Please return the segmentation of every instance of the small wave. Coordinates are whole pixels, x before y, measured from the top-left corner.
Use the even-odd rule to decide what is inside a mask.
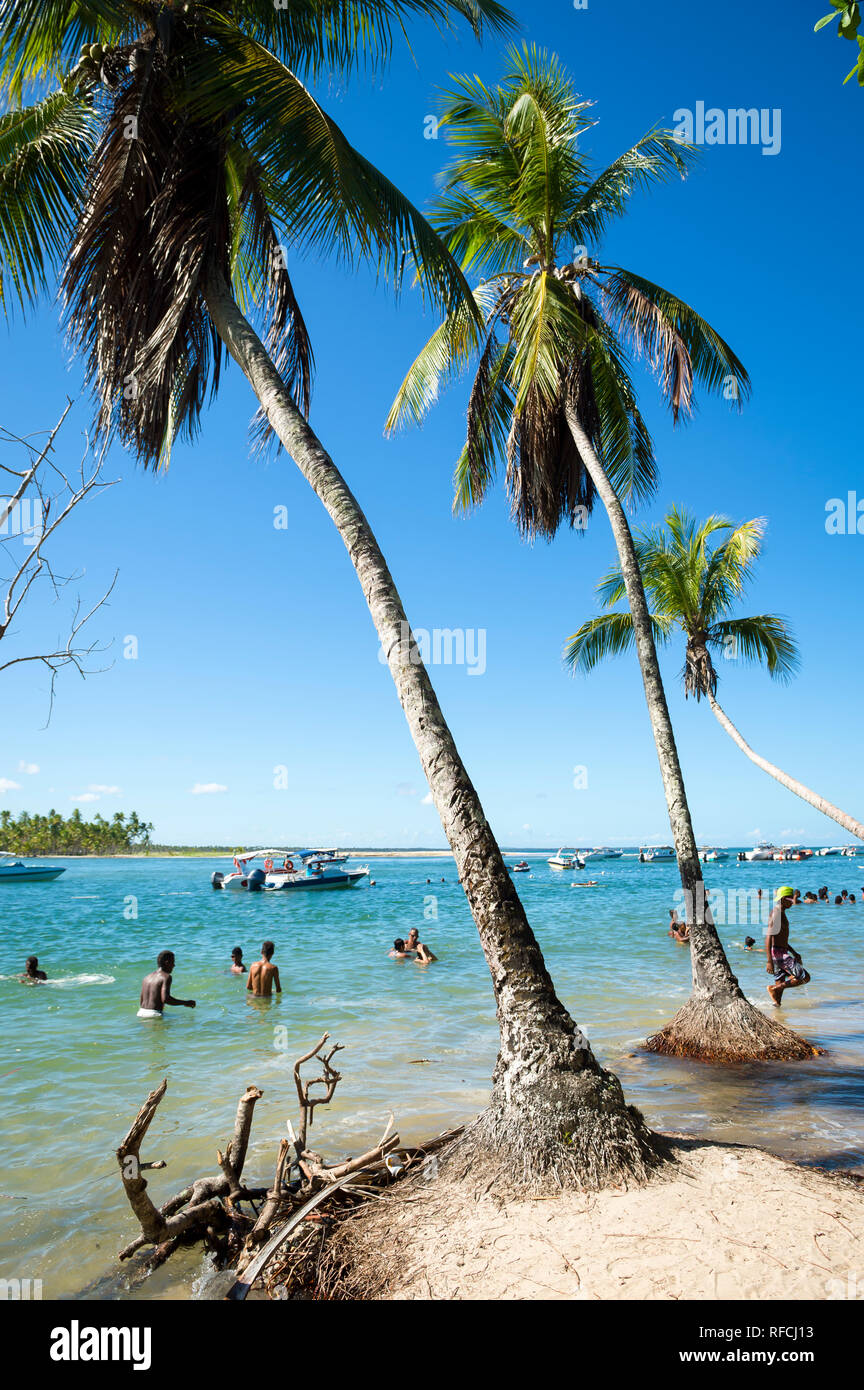
[[[43,983],[59,988],[67,988],[95,984],[109,984],[115,982],[115,977],[103,974],[81,974],[73,976],[47,980]]]

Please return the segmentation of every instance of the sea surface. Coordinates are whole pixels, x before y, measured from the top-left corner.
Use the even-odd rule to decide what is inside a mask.
[[[370,859],[375,885],[334,893],[236,895],[211,891],[212,858],[65,860],[67,872],[52,884],[0,885],[0,1013],[4,1043],[0,1065],[0,1278],[42,1279],[42,1297],[190,1298],[204,1267],[199,1251],[180,1252],[144,1284],[132,1289],[115,1252],[138,1232],[120,1185],[114,1151],[149,1091],[167,1076],[168,1088],[141,1155],[169,1166],[150,1174],[150,1192],[159,1204],[194,1177],[216,1171],[215,1152],[230,1136],[238,1098],[250,1082],[261,1087],[244,1176],[256,1184],[271,1181],[277,1145],[296,1110],[291,1066],[326,1031],[344,1047],[337,1060],[343,1076],[332,1105],[317,1110],[310,1141],[332,1162],[376,1143],[392,1111],[403,1141],[420,1140],[469,1117],[484,1105],[496,1052],[496,1024],[490,979],[452,858]],[[856,892],[855,906],[802,908],[791,914],[791,938],[813,976],[811,984],[784,997],[784,1020],[828,1051],[813,1062],[718,1067],[659,1058],[640,1050],[640,1041],[671,1017],[690,992],[689,951],[667,935],[668,908],[680,903],[676,865],[642,865],[634,858],[594,863],[577,875],[549,870],[545,854],[525,853],[534,871],[514,877],[561,998],[653,1127],[755,1144],[800,1161],[864,1172],[864,962],[857,943],[864,937],[864,860],[830,858],[792,864],[738,864],[734,858],[707,868],[719,932],[744,990],[768,1010],[760,915],[777,885]],[[176,952],[174,994],[197,999],[196,1010],[168,1009],[161,1023],[136,1019],[140,982],[165,947]],[[239,944],[250,963],[266,937],[273,938],[284,992],[270,1001],[253,1000],[229,970],[231,948]],[[414,925],[439,957],[430,967],[388,959],[388,947]],[[17,977],[32,952],[50,977],[46,986],[23,986]],[[744,950],[746,935],[757,938],[757,950]]]

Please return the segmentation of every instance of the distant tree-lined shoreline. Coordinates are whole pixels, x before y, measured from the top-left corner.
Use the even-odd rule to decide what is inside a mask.
[[[134,810],[127,816],[117,811],[110,821],[98,814],[90,821],[85,820],[77,808],[68,819],[54,809],[43,815],[21,811],[16,819],[9,810],[0,811],[0,851],[33,856],[53,854],[69,856],[86,855],[110,855],[147,852],[151,849],[150,835],[154,825],[140,819]]]

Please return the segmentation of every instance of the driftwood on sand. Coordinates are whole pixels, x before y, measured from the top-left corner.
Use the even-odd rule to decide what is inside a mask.
[[[461,1128],[448,1131],[421,1145],[402,1147],[391,1117],[378,1144],[358,1156],[332,1165],[307,1146],[316,1106],[329,1103],[342,1076],[332,1064],[340,1044],[323,1051],[330,1037],[326,1032],[316,1045],[295,1062],[293,1072],[299,1110],[297,1128],[287,1119],[288,1138],[279,1143],[273,1180],[269,1187],[245,1185],[244,1170],[255,1106],[263,1092],[250,1084],[238,1102],[233,1134],[224,1151],[215,1151],[219,1173],[195,1180],[158,1208],[152,1200],[144,1171],[165,1168],[165,1160],[142,1161],[139,1153],[168,1086],[165,1079],[146,1099],[116,1153],[126,1198],[139,1224],[141,1233],[119,1252],[122,1261],[148,1248],[143,1264],[145,1274],[161,1265],[179,1247],[201,1242],[212,1252],[216,1269],[235,1269],[237,1277],[225,1296],[243,1300],[257,1280],[263,1280],[272,1297],[314,1297],[316,1270],[327,1234],[334,1224],[377,1196],[399,1176],[416,1172],[429,1156],[461,1135]],[[321,1066],[321,1075],[304,1079],[301,1068],[315,1059]]]

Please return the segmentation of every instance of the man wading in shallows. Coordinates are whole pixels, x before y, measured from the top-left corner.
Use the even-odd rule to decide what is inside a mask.
[[[789,946],[789,927],[786,911],[793,901],[794,889],[785,886],[777,889],[775,896],[775,905],[771,912],[766,929],[766,971],[775,976],[775,983],[766,988],[775,1006],[779,1008],[784,989],[808,983],[811,977],[804,967],[800,955]]]
[[[165,1005],[181,1006],[195,1008],[195,1000],[182,1000],[172,997],[170,991],[175,960],[174,954],[167,950],[160,953],[157,959],[157,969],[145,977],[142,983],[140,1005],[137,1016],[141,1018],[161,1018]]]
[[[261,953],[261,959],[253,963],[250,969],[247,985],[247,991],[258,997],[271,997],[274,984],[277,993],[281,994],[281,986],[278,968],[272,964],[272,957],[275,951],[275,944],[271,941],[266,941],[262,944]]]

